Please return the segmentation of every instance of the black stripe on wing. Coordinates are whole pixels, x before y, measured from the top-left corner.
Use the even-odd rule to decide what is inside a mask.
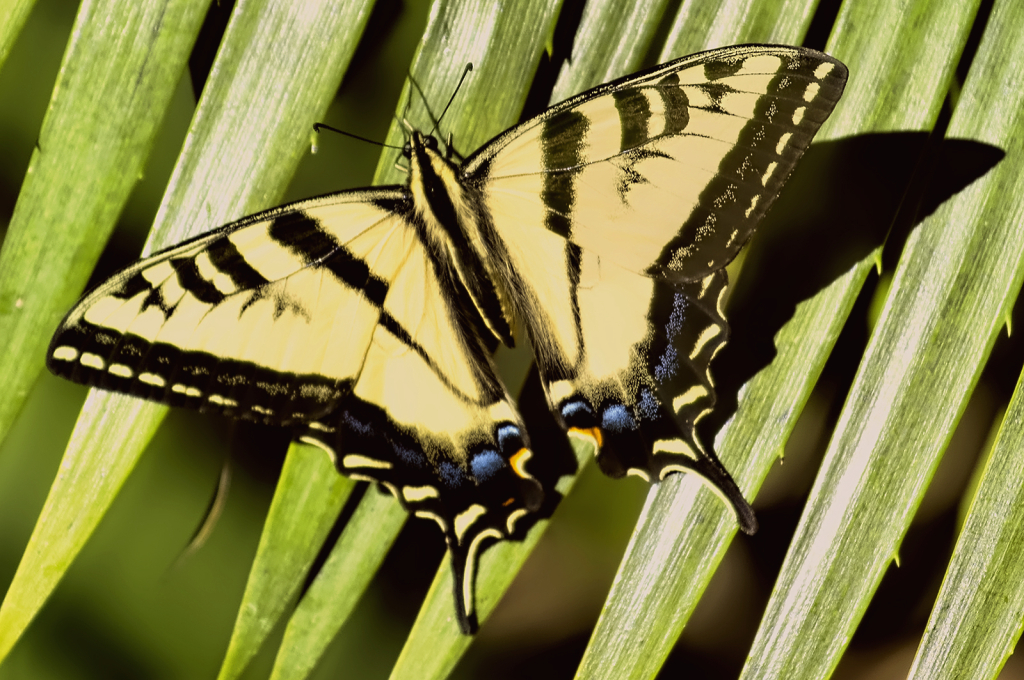
[[[311,312],[300,300],[292,300],[258,270],[262,258],[273,257],[272,247],[279,246],[295,254],[296,272],[309,267],[327,272],[348,291],[361,294],[374,309],[381,310],[389,284],[303,210],[284,208],[263,213],[173,246],[133,265],[83,298],[68,314],[50,342],[46,364],[53,374],[81,383],[168,404],[282,425],[312,420],[330,411],[341,396],[349,391],[357,375],[343,377],[282,370],[254,361],[181,346],[162,340],[151,323],[145,338],[133,331],[133,324],[147,313],[160,330],[178,314],[210,313],[235,295],[247,296],[239,311],[239,317],[267,298],[277,303],[265,307],[277,318],[285,309],[307,318]],[[233,235],[246,228],[265,230],[267,236],[247,258],[231,239]],[[91,310],[102,303],[119,318],[105,326],[102,313],[87,321]],[[423,352],[392,318],[384,321],[416,351]],[[383,215],[402,201],[387,200]],[[121,308],[137,310],[134,316],[121,314]],[[231,333],[230,324],[220,332]]]
[[[648,97],[636,89],[626,89],[613,92],[612,95],[621,125],[621,131],[620,150],[627,150],[645,143],[649,138],[649,125],[652,114]]]
[[[378,307],[382,306],[388,291],[388,285],[385,280],[373,274],[366,262],[354,255],[331,235],[321,229],[318,222],[304,212],[284,213],[272,222],[268,232],[277,242],[297,255],[311,266],[321,267],[331,272],[337,279],[353,289],[361,290],[368,300]]]
[[[47,365],[54,374],[78,383],[118,392],[170,405],[220,413],[232,417],[283,425],[306,421],[324,415],[351,387],[351,381],[340,382],[321,375],[284,373],[249,362],[220,357],[204,352],[184,351],[168,343],[153,343],[131,334],[115,337],[104,328],[82,321],[59,334],[51,345]],[[53,356],[57,347],[74,347],[78,357],[60,360]]]
[[[837,62],[800,55],[788,59],[789,68],[778,72],[756,104],[753,115],[741,132],[736,144],[722,157],[715,174],[699,195],[698,202],[673,239],[667,243],[648,273],[677,281],[694,281],[729,263],[750,237],[754,229],[773,202],[816,132],[829,115],[842,93],[846,78],[846,68]],[[701,108],[723,115],[730,115],[720,107],[724,96],[738,91],[724,83],[711,82],[701,86],[711,105]],[[671,96],[686,96],[674,73],[658,83],[667,103]],[[705,65],[705,71],[721,77],[732,75],[730,63],[713,62]],[[820,78],[819,69],[828,71]]]
[[[585,160],[582,155],[589,124],[586,117],[578,111],[570,110],[544,120],[542,136],[543,165],[548,171],[544,174],[541,200],[548,209],[545,227],[567,239],[572,228],[571,217],[576,197],[576,175]]]

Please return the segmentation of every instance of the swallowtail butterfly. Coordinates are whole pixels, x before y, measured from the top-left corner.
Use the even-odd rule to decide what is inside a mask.
[[[794,47],[753,45],[712,50],[672,61],[586,91],[504,132],[458,164],[433,136],[412,131],[406,144],[409,184],[338,192],[253,215],[136,262],[90,292],[67,314],[54,336],[46,358],[51,371],[70,380],[168,404],[292,427],[297,438],[329,451],[340,473],[385,486],[412,514],[437,521],[444,533],[454,569],[457,619],[466,633],[474,627],[474,565],[483,540],[509,538],[520,520],[538,508],[547,491],[530,472],[535,452],[514,401],[497,375],[489,351],[497,342],[512,343],[515,327],[526,327],[549,405],[567,432],[594,440],[601,469],[613,476],[633,474],[655,482],[674,472],[696,472],[733,506],[743,531],[756,530],[754,512],[712,450],[698,442],[693,427],[715,402],[709,364],[728,336],[721,304],[728,280],[724,268],[743,246],[843,91],[848,70],[826,54]]]

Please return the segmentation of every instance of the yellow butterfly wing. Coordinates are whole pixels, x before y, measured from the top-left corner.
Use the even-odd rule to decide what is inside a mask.
[[[715,456],[698,442],[693,427],[715,404],[709,363],[729,333],[719,302],[727,284],[723,269],[748,239],[813,136],[838,101],[847,77],[844,65],[824,54],[800,48],[752,45],[720,49],[686,57],[610,83],[563,102],[507,132],[466,161],[464,182],[480,191],[495,237],[505,247],[491,254],[491,270],[510,272],[506,289],[517,292],[518,315],[526,321],[552,409],[570,431],[589,436],[599,444],[601,468],[613,475],[633,474],[656,480],[677,469],[698,472],[731,501],[746,532],[757,528],[752,510]]]
[[[467,295],[424,242],[411,217],[411,199],[404,188],[339,193],[262,213],[139,261],[89,294],[67,315],[52,340],[47,360],[52,372],[75,381],[170,404],[293,427],[300,439],[328,451],[343,474],[379,482],[413,514],[435,520],[444,532],[454,560],[459,621],[467,631],[474,627],[472,585],[476,554],[486,538],[506,538],[514,532],[516,521],[540,505],[544,492],[528,471],[529,441],[519,415],[494,370],[486,347],[464,316]]]
[[[166,403],[276,424],[307,421],[329,411],[358,374],[391,279],[401,266],[402,236],[393,216],[358,194],[328,204],[316,201],[263,213],[176,246],[135,263],[87,295],[69,312],[52,339],[47,361],[52,372],[75,381]]]
[[[839,61],[813,50],[781,46],[750,45],[725,48],[686,57],[599,87],[565,101],[501,135],[465,163],[466,180],[482,184],[491,210],[519,215],[520,230],[495,223],[508,242],[523,238],[522,227],[542,225],[548,230],[632,270],[675,280],[696,280],[728,263],[745,243],[842,93],[848,71]]]

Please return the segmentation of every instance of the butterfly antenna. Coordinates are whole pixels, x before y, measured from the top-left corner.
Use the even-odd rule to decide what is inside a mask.
[[[403,112],[401,118],[394,114],[392,115],[403,129],[407,139],[411,137],[415,129],[408,120],[408,116],[413,98],[410,92],[409,96],[406,100]],[[433,116],[424,93],[418,83],[415,79],[410,68],[407,72],[407,78],[412,88],[414,88],[418,94],[428,115],[433,121]]]
[[[466,65],[458,84],[452,94],[448,102],[430,133],[432,135],[438,128],[442,119],[443,119],[459,91],[469,72],[474,68],[470,61]]]
[[[407,77],[411,85],[415,89],[424,105],[427,109],[428,115],[432,115],[429,110],[429,103],[424,93],[418,83],[413,76],[411,69],[407,73]],[[411,107],[412,96],[410,94],[405,104],[405,109],[403,112],[403,119],[407,117],[408,112]]]
[[[336,133],[381,147],[401,150],[402,147],[391,145],[376,141],[351,133],[344,131],[322,123],[315,123],[313,126],[314,131],[318,133],[323,129],[329,130]]]

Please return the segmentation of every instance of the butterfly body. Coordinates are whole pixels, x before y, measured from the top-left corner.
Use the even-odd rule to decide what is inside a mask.
[[[546,492],[529,470],[537,451],[489,356],[499,342],[512,346],[517,328],[526,329],[550,409],[567,431],[595,442],[601,469],[613,476],[633,474],[655,482],[676,471],[696,472],[734,508],[743,531],[757,529],[753,511],[719,460],[698,442],[693,428],[715,403],[709,363],[729,334],[721,306],[727,283],[724,268],[747,239],[842,91],[847,71],[832,58],[800,47],[742,46],[693,55],[610,83],[563,102],[498,136],[458,165],[432,136],[413,131],[406,146],[408,185],[333,193],[252,216],[139,261],[83,298],[58,328],[47,355],[50,370],[69,379],[166,403],[293,427],[297,438],[326,450],[344,475],[379,482],[412,513],[439,523],[453,559],[457,619],[465,632],[476,626],[472,587],[477,554],[486,540],[512,537],[520,520],[539,508]]]

